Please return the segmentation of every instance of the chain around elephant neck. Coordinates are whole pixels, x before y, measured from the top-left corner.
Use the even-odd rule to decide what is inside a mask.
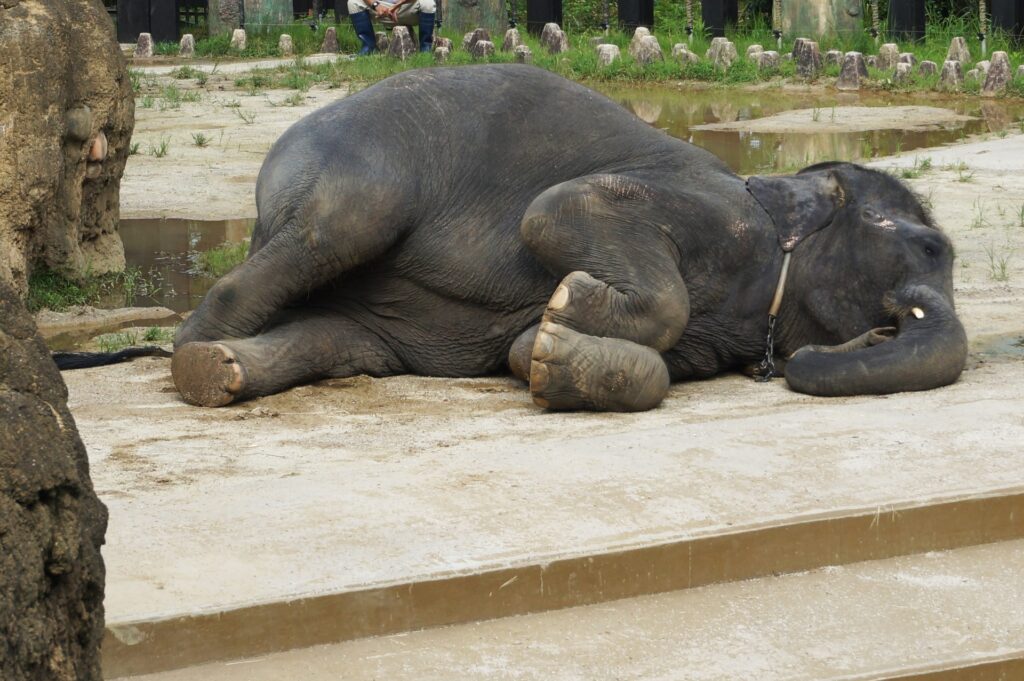
[[[773,376],[777,375],[774,360],[774,336],[776,322],[782,303],[791,256],[791,252],[785,252],[784,255],[780,274],[768,315],[768,325],[765,356],[755,371],[756,380],[760,382],[770,381]]]

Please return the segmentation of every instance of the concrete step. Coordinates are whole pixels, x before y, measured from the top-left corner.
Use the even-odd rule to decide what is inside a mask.
[[[368,681],[372,680],[409,681],[464,679],[623,680],[628,679],[842,681],[887,679],[1005,681],[1024,678],[1024,540],[827,568],[808,572],[716,585],[589,606],[311,648],[133,678],[142,681],[279,681],[283,679]]]
[[[514,379],[361,378],[329,381],[231,408],[204,411],[181,404],[174,393],[165,359],[66,374],[73,412],[91,457],[93,482],[111,510],[105,557],[108,569],[104,661],[107,677],[165,670],[344,640],[548,610],[846,563],[1024,537],[1024,484],[1018,459],[1024,430],[1018,404],[1024,361],[992,355],[949,388],[920,394],[821,400],[789,392],[779,381],[764,385],[736,376],[676,386],[662,408],[645,414],[551,414],[532,407],[527,393]]]

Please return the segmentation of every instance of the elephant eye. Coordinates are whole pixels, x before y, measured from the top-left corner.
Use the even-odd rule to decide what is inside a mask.
[[[877,222],[881,220],[881,216],[878,212],[871,208],[864,208],[862,214],[865,220],[873,222]]]

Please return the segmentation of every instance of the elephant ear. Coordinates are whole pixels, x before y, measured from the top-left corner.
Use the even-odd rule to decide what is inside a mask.
[[[830,224],[836,213],[845,201],[844,193],[834,173],[827,171],[781,177],[750,177],[747,182],[748,190],[773,220],[783,252],[791,252],[802,239]]]

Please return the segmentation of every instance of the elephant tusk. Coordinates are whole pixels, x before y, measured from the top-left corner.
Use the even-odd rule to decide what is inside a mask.
[[[925,316],[925,314],[921,307],[912,307],[911,312],[915,318],[919,319],[923,319]]]
[[[100,162],[106,159],[108,151],[108,142],[104,132],[100,131],[91,145],[88,155],[88,161],[93,162]]]

